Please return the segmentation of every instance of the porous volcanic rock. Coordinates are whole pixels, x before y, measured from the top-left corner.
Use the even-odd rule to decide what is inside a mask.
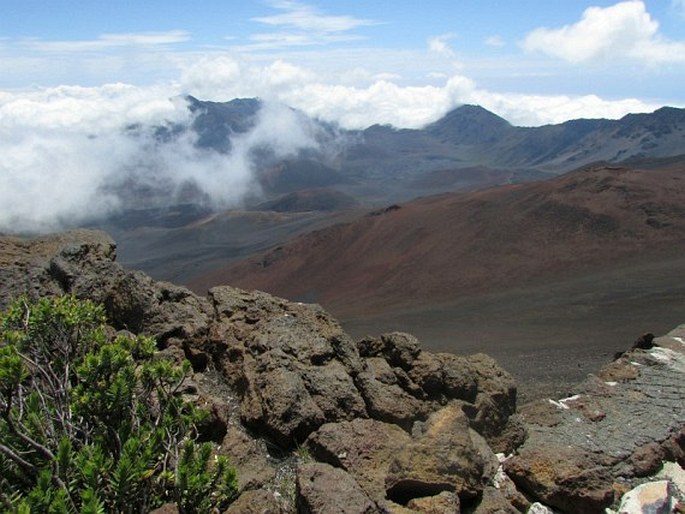
[[[423,351],[416,337],[402,333],[390,333],[374,338],[365,338],[357,343],[360,355],[366,358],[368,373],[360,376],[362,388],[370,399],[369,408],[380,419],[406,426],[415,421],[425,419],[426,415],[455,400],[459,400],[472,428],[498,447],[513,448],[525,438],[525,430],[519,428],[519,434],[509,420],[516,410],[516,386],[513,378],[488,355],[478,354],[467,357],[444,353],[434,353]],[[392,398],[397,398],[399,388],[405,392],[398,397],[404,399],[400,405],[393,403]]]
[[[32,239],[26,239],[14,237],[0,237],[0,307],[4,309],[12,299],[25,295],[32,299],[52,294],[61,294],[79,277],[83,269],[103,270],[105,276],[115,258],[116,245],[108,235],[102,232],[85,230],[76,230],[60,234]],[[73,268],[70,273],[66,269],[60,273],[55,269],[51,269],[51,261],[60,259],[60,254],[73,255],[80,255],[81,261],[79,268]],[[95,278],[91,273],[90,280]]]
[[[384,360],[371,359],[367,361],[367,369],[358,375],[357,382],[359,388],[367,402],[367,406],[369,413],[373,418],[403,426],[406,430],[410,430],[414,422],[425,418],[429,410],[429,407],[406,391],[399,385],[397,377]],[[392,381],[387,377],[392,375]]]
[[[447,514],[460,512],[460,501],[458,495],[452,492],[445,491],[437,495],[412,499],[408,502],[407,507],[412,510],[424,514]]]
[[[297,497],[296,502],[298,513],[303,514],[377,514],[381,512],[378,506],[370,499],[351,475],[341,469],[322,463],[310,463],[299,466],[297,470]]]
[[[0,262],[7,263],[0,273],[1,307],[6,306],[12,298],[25,295],[32,299],[48,295],[68,293],[104,304],[114,327],[155,337],[160,348],[176,343],[195,344],[206,338],[210,313],[208,301],[193,294],[185,288],[162,282],[156,282],[141,272],[125,271],[116,261],[115,243],[107,234],[96,231],[78,230],[31,240],[12,238],[0,238]]]
[[[367,416],[366,405],[353,380],[363,366],[355,344],[326,312],[316,306],[291,303],[263,293],[251,293],[226,286],[211,289],[209,295],[218,321],[213,325],[210,337],[213,343],[213,359],[221,368],[241,399],[240,406],[241,419],[248,426],[268,436],[284,448],[302,442],[312,432],[324,423]]]
[[[612,504],[613,500],[612,478],[607,468],[598,463],[592,455],[569,446],[549,446],[542,449],[531,449],[522,452],[505,463],[505,470],[521,490],[525,491],[546,504],[566,512],[599,513]]]
[[[482,492],[484,484],[484,461],[470,436],[468,418],[457,405],[453,404],[433,413],[421,427],[417,427],[417,433],[411,442],[400,450],[391,463],[386,480],[387,497],[398,504],[406,504],[413,498],[437,495],[444,491],[454,491],[462,498],[473,498]]]
[[[247,490],[233,503],[229,507],[224,514],[288,514],[291,510],[282,504],[284,503],[276,497],[273,492],[263,489]]]
[[[181,287],[153,280],[139,272],[124,270],[116,261],[115,243],[104,233],[89,231],[72,232],[32,239],[0,238],[0,308],[22,294],[30,299],[59,294],[72,294],[104,304],[112,335],[123,331],[155,337],[162,358],[190,360],[194,371],[180,392],[211,413],[199,430],[200,439],[216,442],[218,451],[229,456],[238,471],[240,495],[230,512],[295,512],[295,497],[300,512],[451,512],[511,512],[525,509],[533,502],[541,502],[561,512],[601,512],[606,507],[617,505],[620,494],[648,480],[667,461],[685,462],[685,325],[651,341],[653,348],[633,348],[576,388],[577,395],[558,401],[539,401],[516,412],[516,388],[513,379],[487,355],[463,356],[425,352],[413,335],[391,333],[354,342],[320,306],[294,303],[262,293],[221,286],[202,298]],[[297,462],[295,447],[303,444],[317,462]],[[493,451],[513,453],[499,469]]]
[[[411,436],[396,425],[372,419],[354,419],[356,420],[325,424],[308,437],[307,445],[312,456],[321,461],[343,469],[352,475],[366,492],[376,500],[384,499],[386,491],[385,483],[390,466],[398,452],[411,443]]]

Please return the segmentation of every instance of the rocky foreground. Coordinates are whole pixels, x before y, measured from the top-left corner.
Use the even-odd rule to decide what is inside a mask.
[[[632,349],[577,387],[578,395],[558,401],[546,400],[517,407],[515,382],[492,358],[482,354],[466,357],[423,351],[418,341],[408,334],[391,333],[354,342],[331,316],[317,306],[293,303],[260,292],[249,292],[226,286],[213,288],[205,298],[170,283],[158,282],[139,272],[125,270],[115,262],[115,243],[102,232],[78,231],[32,240],[0,238],[0,308],[22,293],[32,297],[69,293],[105,304],[113,329],[155,336],[162,357],[190,360],[194,373],[183,392],[211,411],[211,418],[202,429],[202,439],[215,441],[238,469],[241,493],[229,513],[412,513],[604,512],[608,507],[621,512],[683,512],[685,448],[685,325],[654,341],[656,347]]]

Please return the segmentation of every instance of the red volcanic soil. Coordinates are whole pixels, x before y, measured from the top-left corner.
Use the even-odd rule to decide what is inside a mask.
[[[356,220],[303,235],[267,253],[195,278],[189,285],[198,292],[222,282],[250,289],[260,289],[289,299],[318,302],[340,317],[364,315],[424,303],[436,304],[460,298],[538,284],[611,268],[619,264],[654,259],[659,255],[682,255],[685,248],[685,168],[646,171],[602,166],[573,172],[548,181],[510,185],[467,193],[451,193],[428,197],[368,214]]]
[[[279,212],[297,212],[320,211],[338,211],[352,208],[358,206],[358,202],[352,197],[344,193],[328,188],[316,188],[288,193],[274,200],[265,203],[258,206],[259,210],[263,211],[268,210]]]

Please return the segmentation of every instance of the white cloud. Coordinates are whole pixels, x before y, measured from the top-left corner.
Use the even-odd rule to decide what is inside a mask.
[[[374,123],[389,124],[399,127],[420,127],[435,120],[462,103],[479,104],[518,125],[537,125],[584,117],[616,118],[631,112],[651,111],[660,106],[633,100],[608,101],[592,95],[579,97],[505,94],[482,89],[470,78],[456,74],[433,86],[402,86],[391,77],[373,79],[367,86],[341,85],[283,60],[260,66],[225,55],[201,60],[187,66],[179,83],[141,87],[117,83],[92,88],[67,86],[18,92],[0,91],[0,206],[0,231],[51,230],[108,214],[120,207],[121,199],[112,188],[126,180],[167,186],[172,193],[185,183],[194,183],[207,194],[213,206],[236,207],[245,195],[255,190],[253,166],[249,157],[254,147],[267,144],[280,155],[287,155],[315,145],[313,129],[284,104],[297,108],[312,116],[338,122],[345,128],[365,128]],[[232,140],[232,151],[228,156],[195,147],[192,132],[165,144],[153,136],[154,126],[191,122],[191,116],[179,93],[189,93],[200,98],[224,101],[237,97],[259,96],[268,101],[254,130]],[[138,127],[134,132],[125,128]]]
[[[574,63],[627,59],[649,64],[676,62],[685,62],[685,41],[670,41],[659,35],[659,23],[652,18],[641,0],[627,0],[606,8],[592,7],[586,9],[578,22],[558,28],[538,28],[528,34],[522,43],[524,49],[531,52],[539,52]]]
[[[508,120],[514,125],[523,126],[536,126],[561,123],[572,119],[589,118],[597,118],[618,119],[629,113],[651,112],[657,109],[662,105],[647,103],[636,99],[606,100],[594,95],[569,96],[565,95],[543,95],[505,94],[486,91],[475,91],[470,100],[473,103],[478,104]]]
[[[448,33],[429,38],[428,43],[428,47],[430,51],[435,53],[439,55],[445,56],[451,58],[456,58],[456,55],[453,49],[449,46],[448,42],[456,37],[454,33]]]
[[[475,86],[471,80],[464,77],[456,76],[449,79],[443,87],[427,86],[403,87],[389,81],[379,80],[364,88],[317,83],[309,84],[296,91],[292,91],[283,99],[313,116],[337,121],[345,128],[365,128],[373,124],[388,124],[399,127],[409,127],[418,128],[438,118],[459,103],[459,99],[468,96]]]
[[[332,34],[310,33],[276,32],[278,33],[266,33],[254,34],[249,37],[251,44],[236,47],[243,51],[250,51],[278,49],[288,47],[323,45],[334,43],[357,41],[364,38],[353,34]]]
[[[205,57],[184,67],[181,76],[181,87],[184,92],[203,99],[218,101],[225,101],[238,97],[259,97],[269,100],[280,100],[290,88],[296,88],[316,80],[316,74],[310,71],[281,60],[277,60],[262,66],[255,65],[230,55],[219,55],[212,57]]]
[[[290,105],[312,116],[339,123],[346,128],[362,129],[374,124],[390,124],[398,127],[417,128],[434,121],[456,106],[466,103],[479,104],[514,123],[529,126],[561,122],[576,118],[618,118],[630,112],[645,112],[654,110],[660,106],[635,99],[606,100],[594,95],[530,95],[495,92],[480,87],[470,78],[460,73],[450,75],[432,74],[435,85],[404,86],[396,75],[374,75],[363,69],[353,68],[344,82],[339,75],[322,75],[284,61],[261,65],[238,60],[229,56],[218,56],[201,60],[189,66],[183,74],[183,91],[200,98],[221,101],[235,97],[256,96]]]
[[[286,0],[271,3],[272,6],[280,10],[286,11],[281,14],[253,18],[254,21],[273,26],[283,26],[296,29],[321,33],[326,33],[345,32],[363,26],[375,25],[377,23],[371,20],[356,18],[351,16],[341,15],[334,16],[321,14],[318,10],[309,5],[294,1]]]
[[[503,38],[499,35],[493,35],[491,36],[490,36],[485,39],[485,43],[487,46],[496,47],[502,47],[506,45],[506,44]]]
[[[145,46],[149,47],[161,45],[167,45],[189,41],[191,37],[190,32],[180,30],[163,32],[121,33],[103,34],[93,40],[59,41],[46,41],[39,39],[27,39],[23,41],[23,45],[35,51],[44,52],[68,52],[101,51],[106,49],[130,46]]]
[[[182,67],[180,79],[182,88],[187,92],[199,98],[210,100],[229,99],[233,97],[245,96],[239,89],[242,78],[241,63],[236,59],[226,55],[222,55],[214,57],[203,57]]]
[[[163,185],[172,193],[185,184],[192,183],[207,195],[213,206],[235,207],[248,192],[255,192],[251,151],[256,146],[268,145],[278,155],[287,155],[315,145],[313,134],[291,109],[266,104],[253,130],[232,139],[232,152],[227,155],[195,147],[195,135],[191,131],[167,143],[154,138],[155,127],[176,123],[189,124],[192,118],[185,101],[175,95],[174,88],[164,87],[139,88],[121,84],[112,84],[96,88],[62,87],[18,93],[0,93],[0,199],[0,231],[13,232],[50,230],[98,218],[117,209],[123,200],[116,193],[116,185],[129,181],[139,184]]]
[[[260,50],[299,46],[320,45],[353,41],[363,39],[360,35],[348,33],[358,27],[377,25],[376,21],[345,15],[325,15],[311,5],[289,0],[272,1],[270,5],[282,12],[278,14],[252,18],[252,20],[265,25],[285,29],[277,32],[252,34],[249,38],[252,44],[242,47],[246,50]]]

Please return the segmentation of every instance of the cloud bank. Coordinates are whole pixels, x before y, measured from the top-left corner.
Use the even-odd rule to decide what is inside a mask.
[[[152,187],[166,191],[171,201],[184,187],[191,185],[202,193],[212,207],[233,207],[239,205],[246,194],[255,192],[254,171],[251,156],[253,149],[268,146],[276,155],[285,156],[316,145],[314,136],[292,111],[284,106],[265,104],[253,129],[232,139],[232,149],[229,155],[195,147],[196,135],[190,130],[166,141],[154,136],[158,127],[186,126],[193,122],[185,101],[168,88],[139,88],[119,83],[96,88],[62,87],[18,94],[0,93],[0,231],[12,233],[47,231],[92,221],[117,211],[126,200],[116,190],[125,183],[139,188]]]
[[[439,84],[415,86],[401,84],[391,76],[375,77],[358,69],[353,75],[366,85],[347,84],[339,80],[335,82],[323,74],[280,60],[264,65],[258,65],[228,54],[201,58],[184,69],[181,78],[181,88],[202,99],[221,101],[232,98],[256,96],[289,105],[311,116],[337,123],[348,129],[363,129],[374,124],[387,124],[402,128],[419,128],[438,119],[452,109],[463,104],[478,104],[505,118],[515,125],[532,126],[562,122],[577,118],[618,118],[632,112],[651,112],[662,105],[630,98],[614,100],[607,100],[595,95],[532,95],[496,92],[479,87],[476,82],[463,73],[457,73],[441,78]],[[430,52],[446,54],[451,60],[454,55],[448,44],[448,37],[439,36],[429,41]]]
[[[21,92],[0,92],[0,231],[13,233],[51,230],[83,223],[118,211],[126,199],[116,192],[132,185],[165,190],[171,199],[190,184],[199,190],[213,207],[234,207],[256,190],[252,150],[266,145],[279,156],[293,155],[303,148],[316,148],[316,134],[288,106],[296,107],[313,117],[336,122],[346,128],[365,128],[374,123],[390,124],[399,127],[420,127],[435,120],[462,103],[477,103],[517,124],[530,125],[558,122],[591,114],[611,118],[657,108],[635,100],[607,102],[596,96],[571,97],[499,94],[479,89],[475,82],[462,75],[454,75],[438,86],[401,86],[387,79],[374,80],[367,87],[345,86],[320,81],[315,73],[281,61],[260,68],[225,56],[201,60],[186,69],[178,83],[144,87],[113,83],[98,87],[65,86]],[[195,147],[196,135],[190,130],[166,141],[155,137],[156,127],[190,126],[193,118],[181,94],[183,90],[203,99],[223,101],[238,97],[259,96],[267,101],[253,130],[233,138],[230,154]]]

